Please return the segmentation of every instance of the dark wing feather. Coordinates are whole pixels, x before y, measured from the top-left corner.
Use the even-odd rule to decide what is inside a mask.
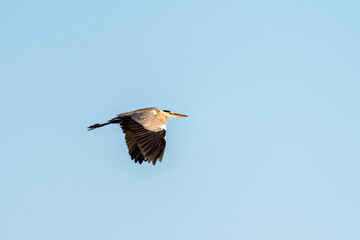
[[[129,154],[131,157],[135,162],[135,163],[139,162],[141,165],[144,160],[144,157],[141,152],[136,143],[136,140],[134,136],[131,131],[127,130],[124,130],[124,128],[123,128],[125,135],[126,144],[127,144],[129,152]]]
[[[151,131],[144,128],[144,127],[129,116],[121,117],[120,124],[124,133],[127,146],[131,157],[135,162],[139,162],[140,164],[144,161],[152,162],[155,166],[155,164],[158,159],[161,163],[164,153],[166,144],[165,136],[167,132],[163,129],[159,128],[158,131]]]

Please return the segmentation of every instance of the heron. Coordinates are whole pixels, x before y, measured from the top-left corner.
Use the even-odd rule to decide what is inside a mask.
[[[157,160],[161,162],[164,154],[166,143],[166,124],[169,117],[188,117],[187,115],[175,113],[168,110],[162,110],[153,107],[149,108],[145,108],[119,114],[114,118],[105,123],[101,124],[97,123],[88,127],[88,130],[92,130],[98,128],[111,124],[119,124],[124,133],[129,155],[130,155],[132,160],[136,163],[142,164],[144,161],[155,165]]]

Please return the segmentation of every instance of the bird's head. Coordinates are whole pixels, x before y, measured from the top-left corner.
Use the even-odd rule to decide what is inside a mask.
[[[172,111],[167,110],[163,110],[164,115],[168,118],[169,117],[189,117],[186,115],[181,114],[170,112]]]

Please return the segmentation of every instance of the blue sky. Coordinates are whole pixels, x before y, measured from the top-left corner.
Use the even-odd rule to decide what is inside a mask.
[[[99,1],[2,1],[0,6],[0,123],[2,127],[0,142],[0,239],[206,239],[295,239],[359,239],[360,211],[359,173],[360,167],[360,67],[360,5],[358,1]],[[152,106],[189,115],[189,118],[170,119],[167,125],[167,145],[163,162],[155,166],[134,164],[128,155],[122,131],[118,126],[109,126],[90,132],[86,131],[87,126],[110,119],[119,113]]]

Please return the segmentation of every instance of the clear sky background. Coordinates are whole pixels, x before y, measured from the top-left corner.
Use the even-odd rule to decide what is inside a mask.
[[[360,239],[360,109],[360,1],[0,1],[0,147],[0,239],[8,240],[149,239],[234,239],[277,240]],[[119,113],[145,107],[155,107],[189,115],[189,118],[170,119],[167,125],[167,146],[163,162],[155,166],[134,164],[128,155],[122,131],[115,125],[89,132],[85,129],[91,124],[107,121]]]

